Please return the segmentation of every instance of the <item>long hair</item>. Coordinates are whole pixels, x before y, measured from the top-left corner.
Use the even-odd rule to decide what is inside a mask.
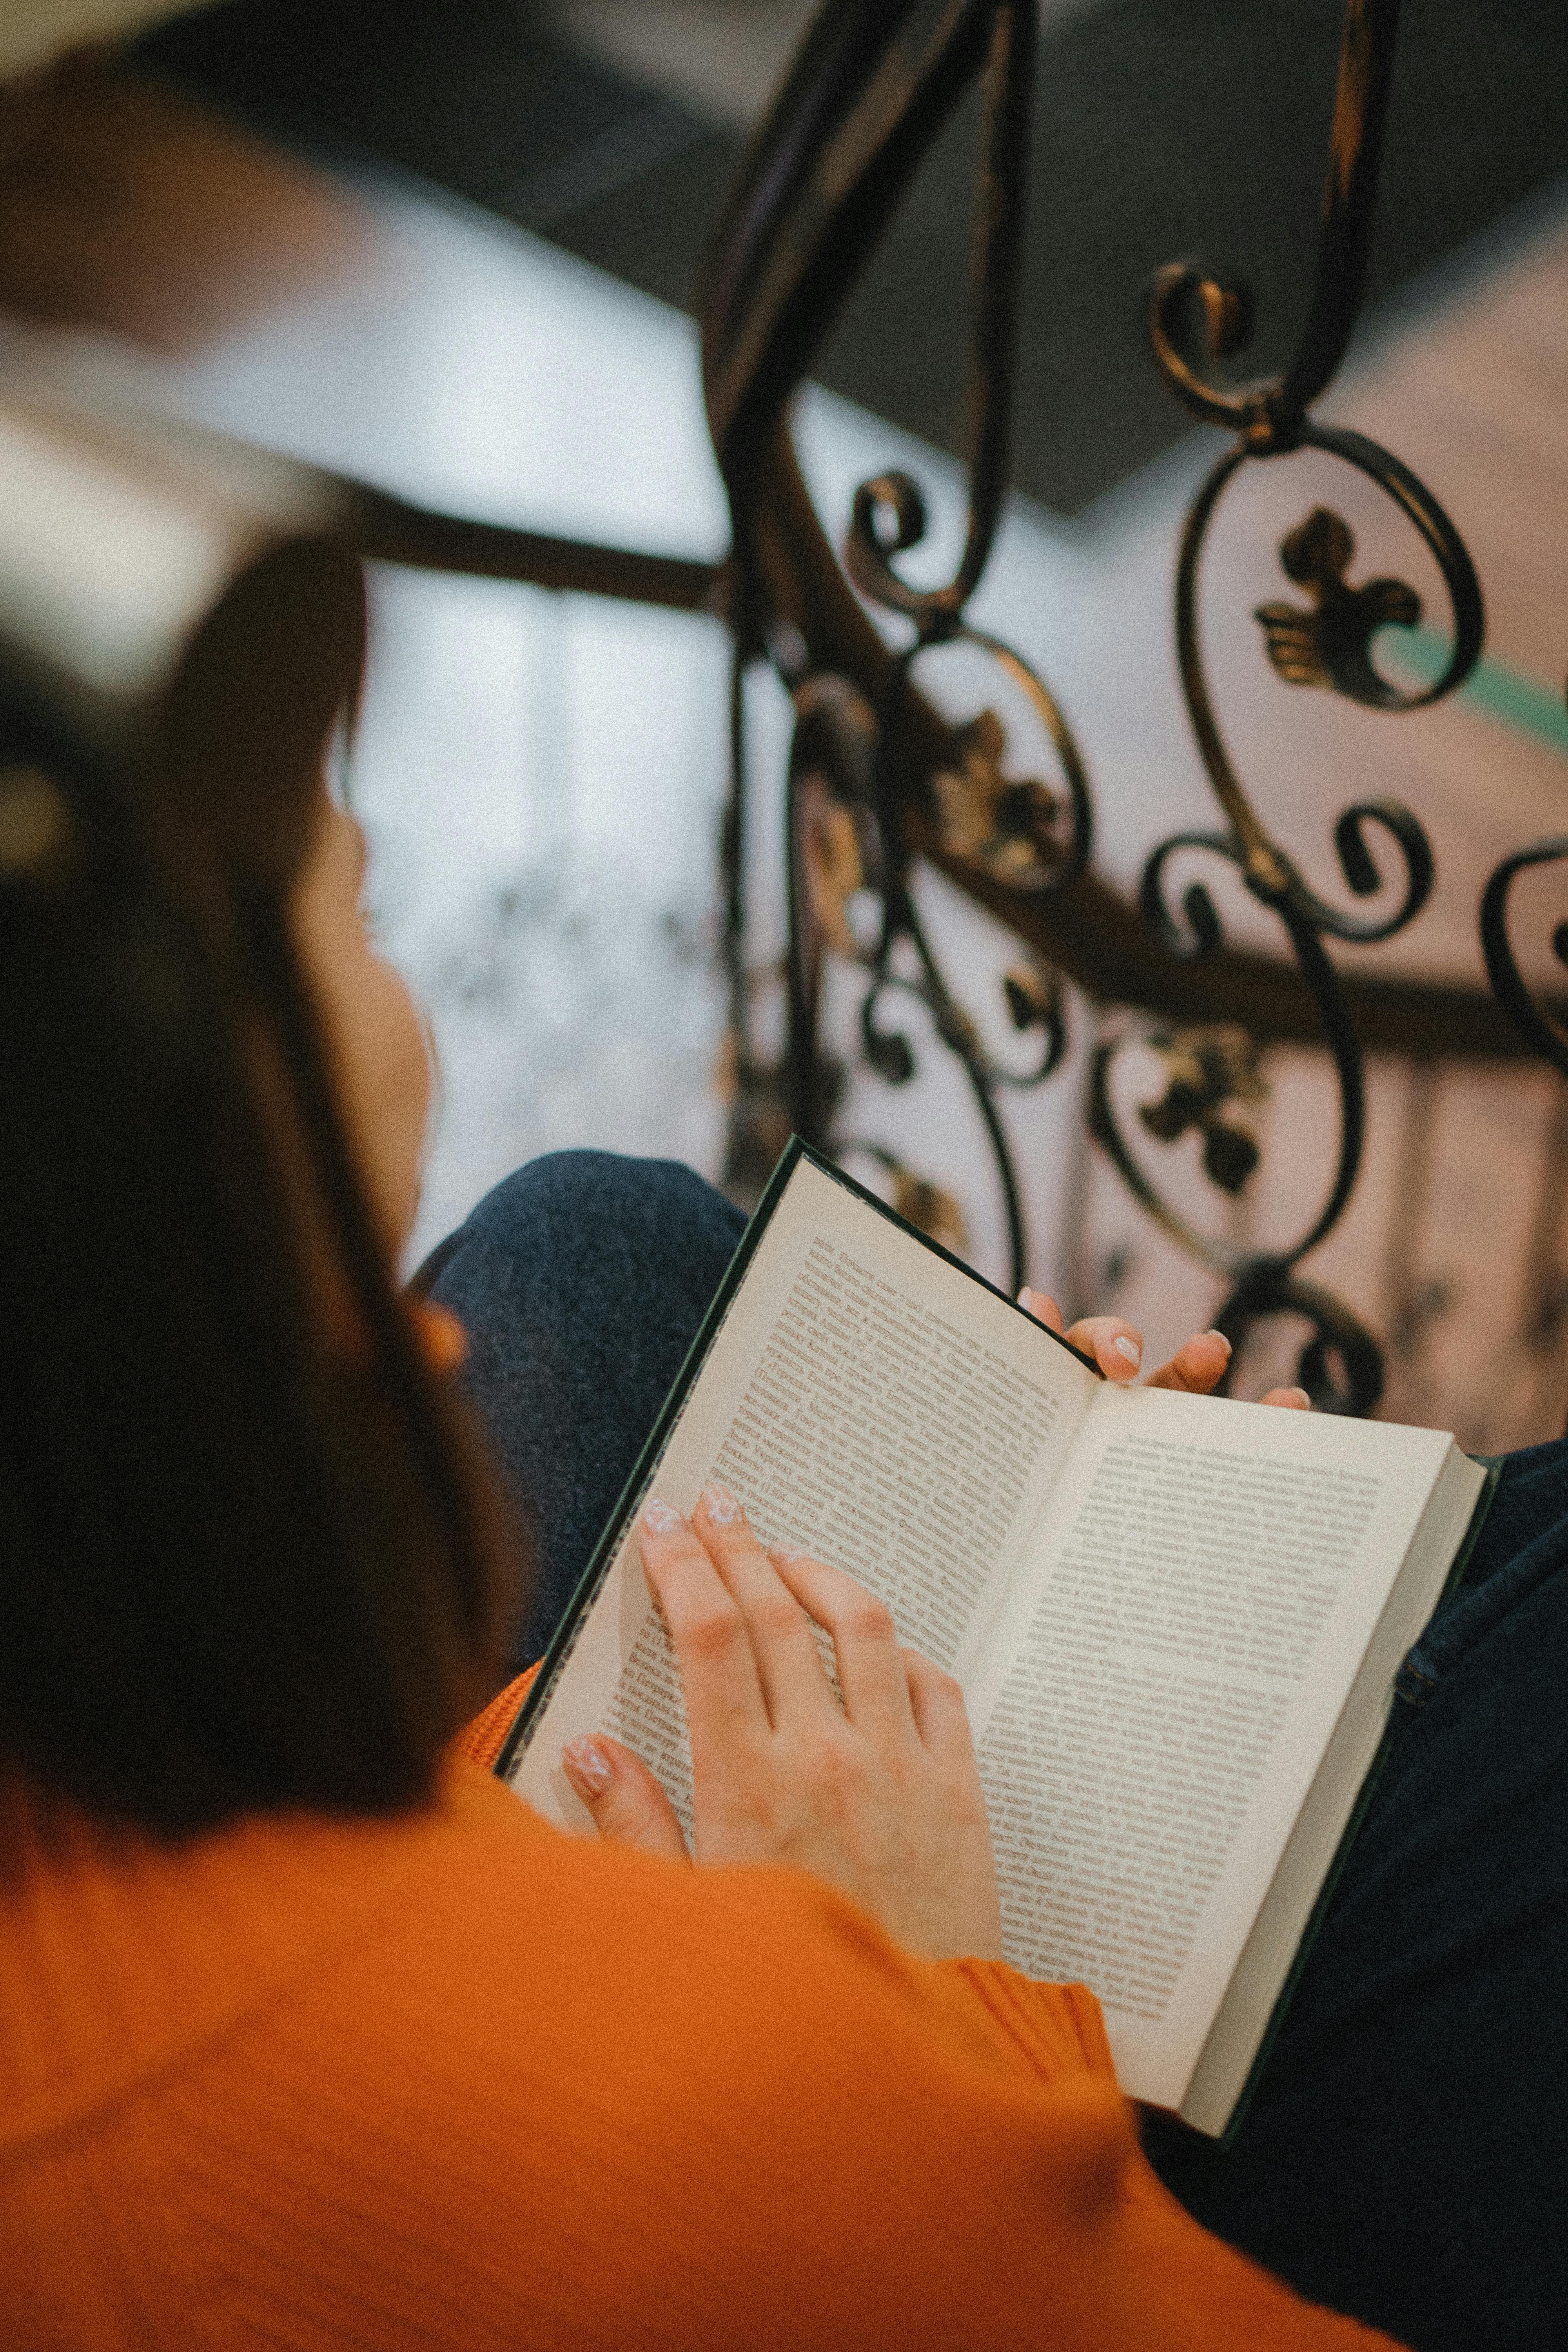
[[[319,550],[267,564],[208,621],[132,782],[102,772],[13,696],[0,703],[0,1758],[41,1790],[159,1832],[184,1832],[262,1806],[384,1811],[426,1793],[443,1742],[500,1678],[511,1568],[496,1492],[455,1402],[427,1372],[391,1282],[338,1114],[314,1006],[290,946],[289,901],[319,822],[321,742],[360,676],[364,614],[357,572]]]

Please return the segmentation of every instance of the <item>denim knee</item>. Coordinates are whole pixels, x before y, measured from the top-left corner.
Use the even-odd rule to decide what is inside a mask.
[[[470,1341],[460,1385],[489,1431],[504,1475],[534,1538],[538,1581],[520,1641],[519,1663],[539,1654],[571,1595],[719,1286],[746,1223],[740,1211],[680,1163],[578,1150],[545,1156],[503,1179],[426,1263],[416,1283],[458,1314]]]
[[[577,1148],[542,1155],[497,1183],[457,1230],[437,1247],[414,1277],[413,1288],[427,1291],[457,1255],[474,1245],[487,1257],[523,1257],[558,1280],[574,1275],[602,1284],[605,1261],[616,1261],[618,1272],[640,1276],[691,1251],[705,1265],[731,1253],[744,1228],[744,1215],[686,1164]]]

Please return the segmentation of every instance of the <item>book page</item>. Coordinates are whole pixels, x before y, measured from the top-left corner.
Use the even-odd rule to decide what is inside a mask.
[[[1180,2109],[1184,2118],[1213,2136],[1224,2132],[1245,2085],[1376,1755],[1394,1705],[1393,1684],[1402,1661],[1428,1622],[1446,1588],[1487,1479],[1486,1469],[1452,1444],[1363,1661],[1237,1965]]]
[[[653,1491],[687,1512],[713,1476],[734,1490],[763,1539],[804,1549],[857,1575],[891,1608],[901,1639],[953,1672],[973,1656],[1100,1381],[1029,1318],[804,1160],[794,1171],[681,1413],[653,1481]],[[584,1731],[606,1730],[635,1748],[658,1775],[689,1830],[690,1768],[684,1705],[672,1651],[641,1570],[634,1530],[624,1539],[598,1600],[511,1779],[515,1787],[550,1818],[584,1827],[588,1819],[558,1769],[562,1747]]]
[[[1030,1976],[1086,1981],[1100,1998],[1123,2085],[1140,2098],[1177,2105],[1451,1443],[1446,1435],[1142,1390],[1101,1392],[1052,1501],[1042,1543],[996,1645],[1007,1660],[973,1696],[977,1743],[1002,1884],[1005,1952]]]

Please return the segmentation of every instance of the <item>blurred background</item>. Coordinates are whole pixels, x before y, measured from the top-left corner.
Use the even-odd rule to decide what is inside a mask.
[[[800,0],[233,0],[128,33],[102,5],[22,1],[0,63],[0,373],[234,432],[451,512],[665,554],[721,558],[729,520],[705,431],[692,302],[703,250],[745,146],[812,14]],[[371,682],[344,784],[371,834],[374,919],[432,1013],[444,1086],[415,1259],[517,1160],[566,1144],[671,1155],[719,1174],[727,1118],[716,841],[729,768],[726,632],[707,616],[377,565]],[[1384,441],[1431,486],[1467,538],[1489,599],[1486,657],[1462,695],[1401,721],[1282,683],[1266,661],[1252,608],[1280,592],[1279,536],[1321,499],[1352,523],[1358,576],[1396,572],[1419,590],[1425,618],[1389,657],[1434,675],[1447,616],[1438,576],[1384,500],[1312,453],[1255,472],[1227,506],[1207,560],[1204,623],[1226,735],[1260,811],[1312,882],[1341,898],[1329,835],[1348,797],[1407,800],[1437,849],[1437,892],[1379,968],[1482,986],[1475,906],[1497,859],[1568,815],[1568,14],[1558,0],[1408,0],[1365,318],[1321,415]],[[1100,870],[1128,890],[1156,838],[1214,815],[1181,705],[1170,631],[1171,579],[1183,512],[1221,442],[1171,399],[1146,355],[1143,296],[1155,267],[1194,251],[1244,268],[1258,296],[1258,366],[1280,364],[1305,310],[1342,12],[1333,0],[1044,0],[1012,500],[973,614],[1037,664],[1071,719],[1095,790]],[[1368,1155],[1352,1210],[1306,1269],[1358,1306],[1390,1349],[1385,1411],[1494,1449],[1558,1433],[1568,1403],[1568,1118],[1555,1075],[1527,1064],[1372,1057]],[[838,541],[858,481],[897,464],[927,489],[933,580],[963,533],[957,443],[975,115],[966,105],[939,142],[801,398],[795,434],[818,513]],[[1217,1286],[1161,1239],[1086,1138],[1082,1077],[1106,1014],[1070,1000],[1068,1062],[1047,1087],[1012,1100],[1036,1283],[1141,1320],[1162,1352],[1215,1313]],[[1231,1200],[1205,1184],[1194,1135],[1163,1152],[1161,1182],[1237,1240],[1286,1233],[1307,1214],[1331,1163],[1334,1092],[1321,1055],[1270,1053],[1265,1094],[1237,1110],[1262,1149],[1258,1174]],[[897,1090],[859,1070],[846,1116],[950,1193],[973,1261],[995,1278],[1005,1259],[994,1181],[961,1073],[914,1030],[921,1076]],[[791,719],[784,688],[755,677],[745,714],[757,798],[751,953],[763,976],[784,944],[779,813]],[[990,919],[930,876],[921,899],[960,993],[987,1021],[1012,950]],[[1519,886],[1519,931],[1545,944],[1560,912],[1551,874]],[[1131,1106],[1165,1084],[1142,1024],[1117,1065]],[[1232,937],[1278,953],[1278,927],[1242,896],[1224,905]],[[1249,1349],[1242,1393],[1289,1374],[1289,1332]],[[106,37],[63,68],[38,65],[61,31]],[[826,1013],[847,1038],[858,1001],[846,982]]]

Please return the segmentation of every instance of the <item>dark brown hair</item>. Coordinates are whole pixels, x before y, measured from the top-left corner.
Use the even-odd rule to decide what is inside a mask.
[[[499,1682],[511,1569],[494,1491],[453,1400],[427,1372],[391,1284],[335,1108],[315,1013],[290,946],[289,900],[320,821],[321,745],[359,677],[364,619],[357,571],[319,547],[277,556],[233,592],[197,638],[146,752],[129,769],[102,766],[19,695],[0,692],[0,1752],[40,1788],[164,1833],[188,1831],[260,1806],[386,1811],[426,1793],[443,1741]]]

